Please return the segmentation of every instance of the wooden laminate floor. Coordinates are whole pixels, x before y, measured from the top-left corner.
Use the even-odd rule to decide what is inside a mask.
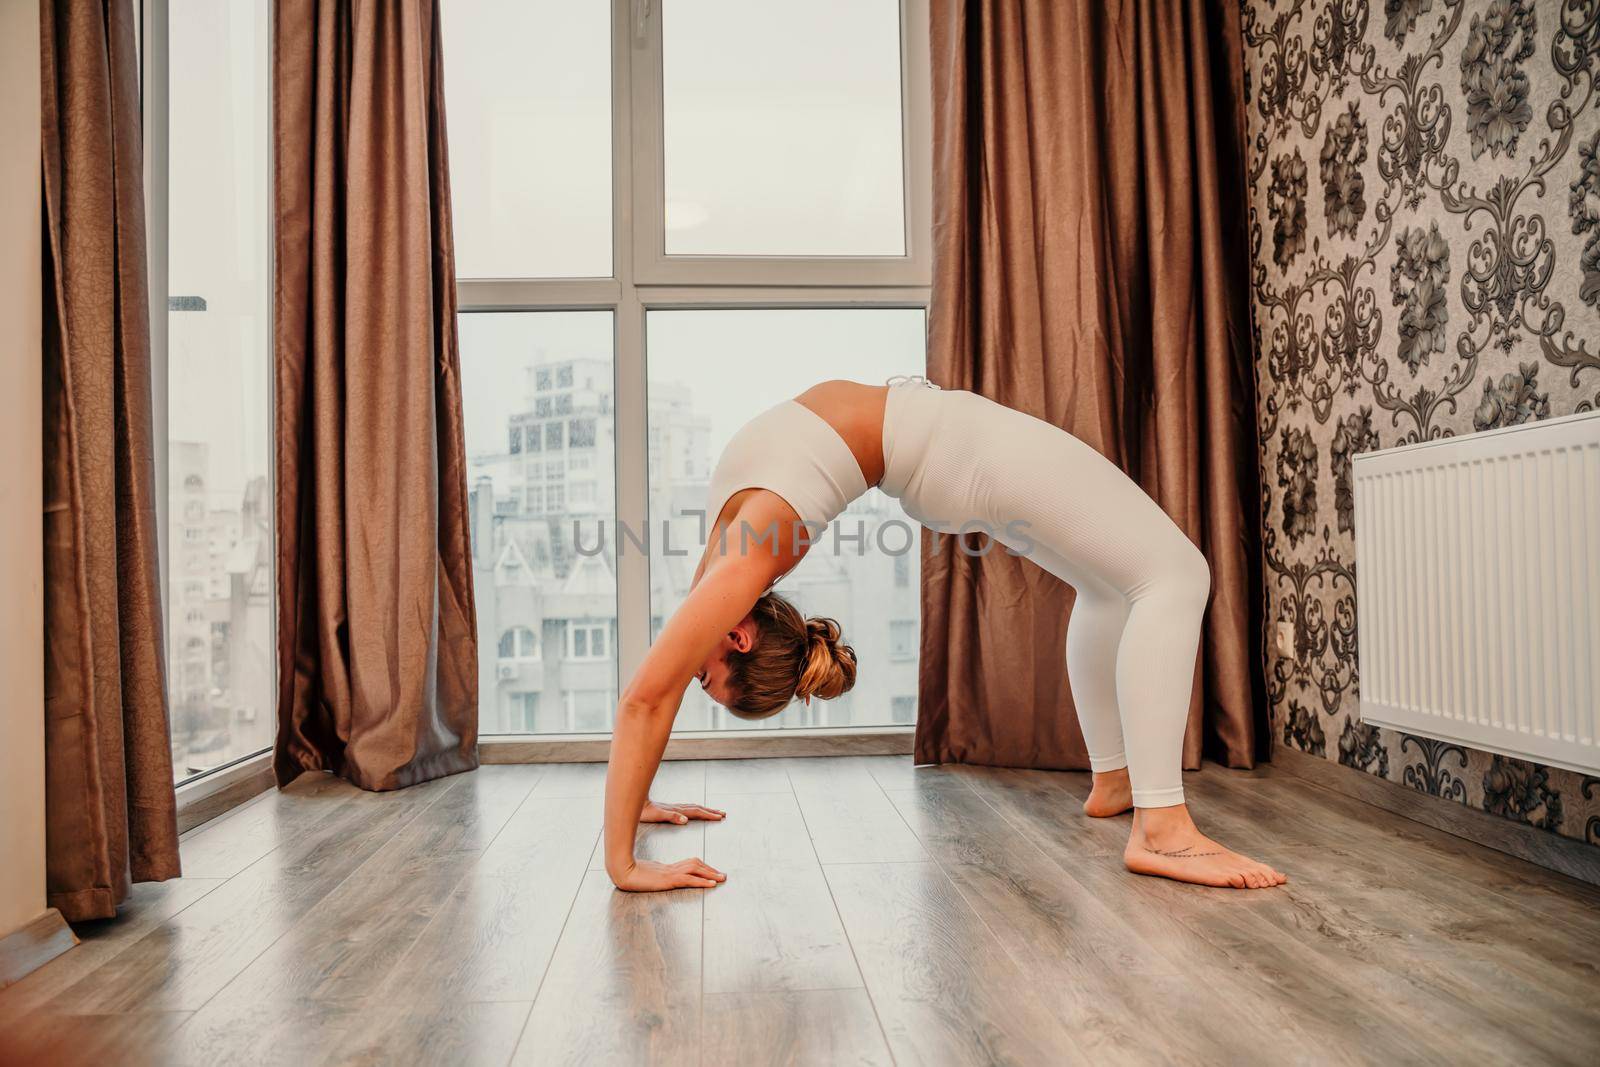
[[[83,944],[0,995],[0,1059],[107,1064],[964,1063],[1593,1063],[1600,1059],[1600,890],[1280,774],[1210,770],[1185,777],[1203,827],[1291,873],[1289,886],[1259,893],[1199,889],[1126,874],[1119,861],[1128,821],[1083,818],[1088,775],[952,767],[913,769],[905,757],[667,763],[654,795],[727,808],[726,823],[644,829],[640,849],[653,858],[701,855],[730,874],[717,890],[629,896],[611,889],[598,854],[603,765],[496,766],[391,794],[367,794],[330,778],[308,776],[185,835],[183,880],[139,886],[119,920],[80,929]]]

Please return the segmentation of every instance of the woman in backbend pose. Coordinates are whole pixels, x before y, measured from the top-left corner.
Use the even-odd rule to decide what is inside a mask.
[[[1124,861],[1133,872],[1207,885],[1257,889],[1283,883],[1286,877],[1201,835],[1183,802],[1181,751],[1210,576],[1207,560],[1153,500],[1109,460],[1065,431],[971,392],[939,389],[918,376],[882,386],[829,380],[756,416],[732,437],[711,477],[707,516],[713,524],[689,594],[662,630],[620,698],[605,790],[605,867],[618,888],[635,891],[714,886],[726,877],[697,858],[665,864],[634,857],[637,823],[723,817],[711,808],[653,802],[647,797],[684,693],[693,681],[737,717],[756,720],[776,714],[796,698],[835,698],[853,686],[857,660],[833,620],[805,617],[769,588],[803,558],[814,533],[873,485],[899,500],[907,514],[940,530],[972,523],[1074,587],[1077,593],[1065,643],[1069,682],[1091,760],[1093,788],[1084,810],[1100,818],[1135,811]]]

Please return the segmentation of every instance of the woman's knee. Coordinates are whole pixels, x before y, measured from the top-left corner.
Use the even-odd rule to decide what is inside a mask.
[[[1207,559],[1200,550],[1185,538],[1185,550],[1179,553],[1179,560],[1173,581],[1176,589],[1180,594],[1203,605],[1209,600],[1212,584],[1211,570]]]
[[[1163,554],[1156,568],[1156,572],[1146,589],[1147,595],[1154,595],[1176,606],[1181,605],[1203,608],[1209,599],[1211,588],[1211,570],[1205,555],[1185,537],[1175,539],[1171,552]]]

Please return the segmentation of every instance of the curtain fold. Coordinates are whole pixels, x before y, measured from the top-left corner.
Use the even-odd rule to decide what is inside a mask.
[[[326,769],[366,789],[389,790],[477,766],[477,651],[470,557],[439,19],[435,0],[278,0],[274,13],[275,335],[279,708],[274,770],[281,785],[305,770]]]
[[[1248,258],[1244,216],[1242,63],[1238,10],[1223,0],[1119,0],[1107,3],[1040,0],[931,0],[934,133],[934,281],[928,376],[945,386],[970,389],[1063,427],[1126,469],[1207,555],[1214,575],[1184,750],[1185,767],[1198,767],[1202,752],[1233,766],[1250,766],[1266,752],[1255,421],[1246,303]],[[951,537],[924,533],[918,761],[1081,769],[1088,764],[1066,676],[1064,649],[1071,589],[1030,563],[999,551],[977,558],[955,550]]]
[[[112,917],[134,882],[169,879],[180,874],[165,686],[156,528],[140,99],[132,4],[45,0],[41,3],[42,179],[44,206],[44,563],[47,879],[48,901],[70,921]]]

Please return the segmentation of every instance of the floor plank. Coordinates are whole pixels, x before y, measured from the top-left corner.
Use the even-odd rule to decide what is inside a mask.
[[[728,868],[728,882],[705,894],[703,988],[706,993],[815,990],[860,987],[863,982],[821,869],[814,862],[805,866],[774,866],[766,864]]]
[[[491,1001],[531,1002],[538,992],[600,832],[600,810],[586,798],[528,798],[480,858],[471,876],[459,882],[378,995],[383,1002],[416,1003]]]
[[[426,929],[442,901],[447,899],[534,787],[540,772],[535,766],[493,766],[455,778],[440,799],[407,824],[322,900],[314,912],[297,922],[232,981],[206,1010],[216,1008],[217,1002],[253,1004],[280,999],[360,1000],[380,987]]]
[[[825,871],[893,1055],[900,1062],[962,1064],[1020,1063],[1043,1064],[1073,1061],[1081,1055],[1055,1013],[1034,994],[1031,977],[1006,955],[981,921],[934,863],[837,864]]]
[[[51,961],[5,991],[5,997],[0,999],[0,1009],[17,1013],[39,1010],[72,986],[83,980],[147,934],[160,928],[173,916],[222,885],[225,881],[182,878],[167,881],[135,884],[115,919],[78,923],[73,929],[80,939],[79,945]]]
[[[382,1005],[384,1010],[370,1011],[362,1026],[353,1029],[339,1050],[339,1063],[367,1067],[388,1067],[395,1064],[447,1064],[453,1067],[502,1067],[510,1061],[525,1026],[532,1004],[519,1002],[448,1002],[418,1006],[402,1002]]]
[[[706,789],[708,794],[788,793],[792,791],[787,771],[781,759],[739,759],[735,760],[711,760],[706,763]]]
[[[308,772],[295,781],[291,796],[276,791],[263,794],[243,806],[184,834],[180,843],[182,870],[186,878],[230,878],[286,842],[292,842],[315,827],[326,814],[325,806],[311,802],[315,799],[348,796],[349,785],[332,775]]]
[[[974,791],[908,790],[889,794],[960,892],[1070,1030],[1077,1045],[1095,1060],[1111,1056],[1125,1063],[1234,1063],[1260,1050],[1246,1022],[1202,982],[1188,976],[1122,917],[1115,900],[1104,900],[1071,879]],[[1129,1001],[1145,1006],[1137,1013],[1125,1010]]]
[[[965,784],[959,768],[953,765],[916,765],[910,755],[902,756],[880,756],[860,757],[859,762],[884,790],[946,788],[961,788]]]
[[[1060,868],[973,790],[892,791],[888,794],[931,855],[938,861],[973,907],[997,933],[1002,927],[1017,933],[1017,944],[1048,945],[1080,983],[1098,981],[1111,974],[1168,975],[1177,973],[1172,962],[1125,924],[1111,905],[1063,878]]]
[[[346,784],[331,796],[305,796],[292,784],[283,803],[311,803],[325,815],[305,836],[274,850],[150,932],[60,994],[54,1003],[72,1012],[198,1010],[271,945],[313,913],[314,907],[390,840],[403,827],[447,792],[456,780],[447,778],[383,794],[366,793]]]
[[[533,794],[542,798],[559,797],[604,797],[607,766],[604,762],[577,764],[542,764],[544,772]],[[707,761],[678,760],[662,762],[651,785],[650,794],[652,798],[670,802],[696,799],[704,795]]]
[[[858,762],[860,756],[786,760],[790,778],[818,858],[824,864],[853,863],[909,862],[926,860],[926,853],[866,766]]]
[[[155,1012],[132,1014],[72,1014],[37,1011],[19,1019],[9,1019],[0,1029],[0,1065],[7,1067],[102,1067],[107,1064],[131,1067],[155,1067],[173,1062],[177,1047],[176,1035],[189,1017],[186,1012]]]
[[[703,1035],[705,1064],[737,1064],[743,1067],[828,1067],[847,1064],[856,1067],[890,1067],[892,1062],[866,990],[841,989],[777,993],[718,993],[705,996]]]
[[[368,1006],[359,1000],[299,999],[215,1004],[196,1012],[177,1033],[170,1061],[176,1067],[203,1067],[230,1064],[290,1063],[305,1067],[328,1067],[349,1062],[344,1049],[363,1028]]]
[[[972,767],[913,768],[904,756],[669,762],[651,790],[662,801],[707,801],[730,812],[725,822],[641,828],[638,854],[673,860],[698,853],[730,874],[716,890],[626,895],[598,869],[605,765],[498,765],[389,794],[365,793],[327,775],[308,776],[183,836],[187,878],[136,887],[117,920],[77,926],[82,943],[0,994],[0,1062],[236,1064],[777,1063],[1589,1063],[1600,1040],[1600,890],[1269,768],[1240,773],[1209,767],[1184,779],[1202,828],[1291,872],[1287,887],[1253,894],[1196,888],[1129,874],[1120,860],[1131,818],[1085,818],[1088,775]]]
[[[705,825],[705,861],[723,871],[773,865],[816,865],[816,854],[797,800],[792,793],[763,794],[711,794],[706,802],[728,814],[724,820]]]
[[[1077,772],[1053,772],[995,768],[960,767],[953,770],[998,811],[1037,841],[1049,841],[1054,852],[1082,857],[1121,856],[1129,836],[1131,816],[1101,819],[1085,818],[1081,807],[1089,792],[1089,774]]]
[[[699,1063],[702,896],[709,890],[688,890],[670,893],[634,894],[617,892],[602,872],[588,872],[579,891],[516,1051],[515,1064],[635,1063],[672,1064]]]

